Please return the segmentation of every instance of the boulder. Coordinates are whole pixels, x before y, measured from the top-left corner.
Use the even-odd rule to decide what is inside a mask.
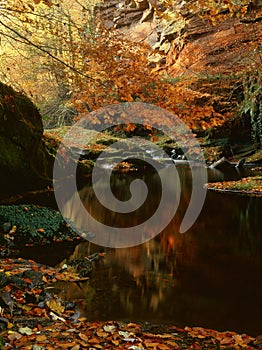
[[[7,192],[13,192],[39,188],[43,187],[51,183],[53,159],[49,154],[43,140],[43,129],[42,120],[39,112],[30,99],[23,94],[15,91],[10,87],[0,82],[0,177],[0,193]]]

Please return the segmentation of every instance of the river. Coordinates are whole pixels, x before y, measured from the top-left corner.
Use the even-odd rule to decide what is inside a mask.
[[[161,233],[139,245],[123,248],[116,248],[100,246],[87,241],[79,244],[69,259],[81,258],[96,252],[104,253],[103,257],[94,263],[94,270],[92,276],[88,282],[77,284],[60,283],[56,285],[62,298],[76,300],[81,316],[85,316],[90,320],[125,320],[135,322],[147,322],[171,324],[178,326],[200,326],[222,330],[233,330],[253,335],[262,334],[261,314],[262,310],[262,202],[261,198],[211,192],[207,193],[203,207],[197,220],[187,232],[180,234],[179,228],[189,202],[191,190],[191,177],[188,167],[180,166],[178,171],[180,176],[181,196],[176,214]],[[86,208],[97,220],[117,227],[121,232],[121,227],[137,225],[154,213],[161,196],[158,177],[146,172],[138,176],[148,184],[149,196],[145,204],[135,213],[121,215],[100,206],[94,195],[89,179],[82,185],[79,194]],[[121,200],[129,199],[130,195],[130,179],[138,175],[122,172],[114,172],[110,180],[113,193]],[[71,194],[67,201],[68,216],[76,222],[83,222],[80,213],[74,202],[77,194]],[[162,169],[167,186],[172,184],[168,168]],[[42,249],[42,260],[50,263],[50,255],[46,260]],[[158,220],[166,220],[165,215],[161,215]],[[166,203],[167,211],[172,203]],[[104,187],[102,181],[98,186]]]

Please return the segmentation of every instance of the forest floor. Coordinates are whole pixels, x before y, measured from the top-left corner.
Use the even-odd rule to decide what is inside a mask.
[[[42,350],[65,349],[70,349],[74,350],[83,349],[93,350],[98,349],[128,349],[132,350],[147,349],[157,350],[180,349],[262,349],[262,336],[252,337],[246,334],[238,334],[232,331],[219,331],[198,327],[188,327],[181,328],[174,326],[167,326],[151,324],[136,324],[131,322],[113,321],[100,322],[102,321],[91,322],[84,317],[80,316],[72,303],[60,299],[50,292],[53,283],[60,280],[65,280],[71,283],[82,279],[72,270],[63,271],[39,264],[30,259],[0,259],[1,309],[0,326],[1,330],[0,341],[0,349]]]

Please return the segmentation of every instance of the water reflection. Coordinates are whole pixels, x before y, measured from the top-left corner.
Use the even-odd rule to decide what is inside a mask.
[[[183,177],[179,178],[179,174],[169,167],[161,169],[157,172],[137,173],[133,175],[125,173],[115,175],[111,177],[111,188],[113,193],[118,200],[125,201],[130,199],[130,188],[134,180],[140,179],[147,184],[148,194],[146,200],[141,201],[139,192],[137,192],[135,204],[142,202],[143,203],[129,212],[122,213],[117,210],[108,195],[108,183],[103,183],[103,178],[99,178],[95,184],[103,198],[104,205],[101,205],[94,192],[90,179],[87,179],[87,183],[79,192],[73,194],[71,198],[63,205],[63,216],[70,219],[79,232],[85,237],[85,231],[89,239],[90,232],[96,235],[91,241],[104,246],[115,247],[123,247],[136,245],[146,241],[152,238],[162,231],[173,218],[175,213],[181,224],[183,217],[187,209],[191,194],[190,184],[187,189],[190,190],[181,197],[181,189],[188,180],[188,175],[191,181],[191,176],[190,172],[184,173]],[[203,169],[198,168],[193,171],[200,179]],[[199,211],[201,204],[195,203],[195,212]],[[193,215],[191,210],[191,216],[187,220],[190,227],[190,220]],[[203,182],[197,185],[203,187]],[[201,195],[201,191],[197,192]],[[177,228],[179,232],[179,225]]]
[[[107,255],[96,263],[93,275],[89,282],[81,285],[71,284],[60,284],[61,296],[73,300],[77,299],[80,312],[92,320],[124,319],[134,321],[152,321],[175,324],[180,326],[195,325],[224,330],[229,329],[256,335],[262,333],[261,323],[262,297],[262,257],[261,253],[262,243],[261,233],[262,221],[262,199],[208,193],[201,215],[191,229],[187,233],[179,234],[179,227],[190,199],[190,173],[183,166],[180,170],[180,182],[183,192],[176,215],[160,235],[138,246],[124,249],[103,248],[86,242],[77,246],[71,259],[87,256],[97,251],[104,251]],[[144,175],[152,191],[150,199],[142,210],[142,214],[117,218],[118,225],[123,226],[138,222],[154,212],[161,194],[157,190],[155,175]],[[93,196],[92,189],[88,184],[80,192],[81,197],[88,209],[97,219],[111,223],[115,221],[117,217],[110,217],[109,213],[101,209]],[[129,195],[117,190],[130,180],[126,174],[115,174],[112,183],[114,193],[121,198]],[[67,205],[75,221],[84,219],[79,217],[77,207]],[[167,181],[171,182],[173,178],[167,177]],[[158,220],[165,220],[164,214]]]

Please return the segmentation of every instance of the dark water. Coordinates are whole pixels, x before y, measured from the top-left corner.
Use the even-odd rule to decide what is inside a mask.
[[[94,263],[94,272],[89,282],[80,284],[59,283],[61,297],[77,301],[80,313],[91,320],[126,320],[135,322],[142,321],[171,324],[179,326],[200,326],[222,330],[233,330],[254,335],[262,334],[262,202],[260,198],[208,192],[200,216],[188,232],[181,234],[179,228],[189,202],[191,190],[191,176],[187,168],[181,167],[179,171],[182,194],[179,207],[174,218],[162,232],[154,238],[138,246],[126,248],[108,248],[94,245],[88,241],[77,246],[71,258],[77,258],[90,255],[94,252],[105,252],[105,256]],[[100,207],[94,196],[92,189],[88,181],[79,193],[87,209],[100,221],[124,227],[139,222],[144,218],[148,218],[154,212],[161,197],[157,176],[150,174],[144,174],[140,176],[147,182],[151,192],[150,200],[141,208],[142,212],[123,217]],[[129,197],[130,174],[115,173],[111,179],[112,190],[121,200]],[[67,204],[70,217],[79,224],[82,220],[72,197]],[[173,184],[167,169],[166,174],[166,186]],[[158,219],[166,220],[164,215]],[[171,203],[167,204],[167,210]]]

